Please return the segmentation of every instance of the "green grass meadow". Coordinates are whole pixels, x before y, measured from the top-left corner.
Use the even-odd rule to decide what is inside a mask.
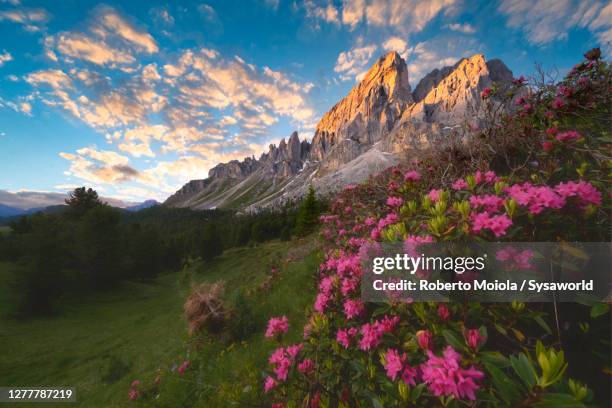
[[[307,307],[311,304],[314,291],[313,278],[319,259],[312,249],[298,250],[303,243],[275,241],[253,247],[230,249],[209,265],[195,263],[182,271],[165,274],[148,283],[130,282],[110,292],[63,301],[59,312],[51,318],[21,321],[10,318],[10,311],[16,300],[11,293],[10,287],[17,271],[14,265],[0,262],[0,383],[5,386],[63,386],[76,388],[78,403],[63,406],[103,407],[125,407],[133,404],[148,405],[152,403],[132,403],[127,397],[131,382],[136,379],[147,381],[185,359],[194,359],[193,352],[198,354],[197,360],[207,362],[198,366],[204,384],[198,390],[199,395],[180,395],[180,386],[175,394],[160,395],[157,406],[195,406],[189,401],[200,401],[196,406],[224,406],[228,402],[217,400],[218,396],[238,392],[259,379],[252,377],[265,369],[268,356],[275,345],[263,336],[267,319],[271,316],[286,314],[290,320],[289,339],[300,339]],[[257,331],[241,342],[206,340],[196,352],[191,346],[181,308],[192,284],[198,282],[213,282],[224,279],[226,286],[226,298],[230,299],[240,291],[247,292],[257,324]],[[279,266],[280,274],[269,290],[264,292],[257,289],[269,274],[273,265]],[[20,408],[29,405],[21,402]]]

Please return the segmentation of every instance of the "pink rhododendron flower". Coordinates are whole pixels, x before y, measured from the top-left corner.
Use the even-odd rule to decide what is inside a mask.
[[[447,305],[442,303],[438,305],[437,310],[438,316],[444,321],[448,320],[450,317],[450,312]]]
[[[438,189],[432,189],[427,195],[431,201],[436,202],[440,199],[440,196],[442,192],[442,190]]]
[[[428,385],[428,389],[436,396],[453,396],[459,399],[466,398],[472,400],[476,399],[475,393],[479,388],[477,381],[483,378],[484,374],[473,366],[467,369],[462,368],[460,365],[461,356],[449,345],[443,352],[443,357],[439,357],[428,351],[429,359],[421,366],[422,378],[424,382]]]
[[[141,384],[140,380],[134,380],[133,382],[132,380],[131,387],[133,387],[134,388],[140,385]]]
[[[420,180],[421,178],[421,174],[417,171],[413,170],[408,172],[404,175],[404,180],[406,181],[410,181],[415,182]]]
[[[285,404],[281,403],[273,403],[271,407],[272,408],[285,408]]]
[[[379,330],[377,328],[375,324],[366,323],[361,327],[360,332],[362,336],[361,340],[359,342],[359,349],[366,351],[376,347],[379,343],[383,333]]]
[[[273,377],[269,376],[265,378],[264,385],[264,392],[267,393],[273,389],[277,384]]]
[[[463,190],[468,188],[468,186],[467,182],[463,179],[458,179],[452,184],[452,188],[455,190]]]
[[[465,338],[467,343],[471,348],[475,350],[484,342],[485,338],[481,334],[479,330],[477,329],[468,329],[465,334]]]
[[[469,201],[471,206],[474,208],[482,207],[485,211],[490,212],[496,212],[500,210],[503,206],[504,199],[495,195],[490,194],[479,196],[475,195],[471,196]]]
[[[404,201],[400,198],[398,197],[388,197],[386,203],[389,206],[393,208],[396,208],[401,206],[403,202]]]
[[[565,106],[565,103],[563,99],[558,97],[556,97],[551,104],[552,108],[555,109],[559,109]]]
[[[310,359],[307,358],[298,364],[298,371],[306,375],[310,373],[314,370],[314,362]]]
[[[286,353],[291,357],[295,359],[296,357],[303,348],[303,344],[300,343],[286,347]]]
[[[562,132],[557,134],[555,137],[558,141],[563,142],[572,142],[582,137],[580,133],[576,131],[565,131],[567,132]]]
[[[344,348],[349,348],[351,339],[355,336],[357,332],[357,328],[351,328],[347,329],[339,329],[337,332],[336,339],[340,345],[341,344]]]
[[[274,317],[269,320],[266,332],[265,333],[265,337],[272,338],[285,333],[288,331],[288,319],[285,315],[280,317]]]
[[[420,330],[416,332],[416,336],[417,342],[420,348],[424,350],[427,350],[431,348],[431,346],[433,339],[433,334],[428,330]]]
[[[545,132],[547,135],[552,136],[556,135],[558,132],[558,128],[554,127],[550,127],[552,128],[548,128]]]
[[[361,315],[362,315],[365,309],[364,304],[360,300],[354,299],[349,299],[345,301],[343,306],[345,314],[348,319],[352,319]]]
[[[330,298],[328,294],[324,293],[319,293],[316,298],[314,306],[315,311],[316,311],[322,315],[325,311],[327,307],[328,302]]]
[[[189,360],[185,360],[178,368],[177,371],[180,375],[184,374],[185,371],[189,368],[191,363],[190,362]]]
[[[506,192],[521,206],[527,206],[531,214],[538,214],[546,208],[551,208],[558,209],[563,207],[565,203],[564,198],[558,194],[551,188],[547,186],[534,186],[527,182],[520,184],[516,184],[506,188]]]
[[[488,87],[485,87],[481,93],[481,98],[483,99],[487,99],[490,95],[492,91],[492,89]]]
[[[130,400],[134,400],[138,399],[139,395],[139,391],[135,389],[131,388],[128,393],[128,397]]]
[[[385,355],[385,362],[384,366],[388,377],[394,381],[402,370],[403,366],[406,359],[406,354],[404,353],[400,355],[398,351],[394,349],[388,349]]]
[[[507,230],[512,224],[512,220],[508,218],[506,214],[492,216],[486,212],[481,213],[476,213],[472,215],[472,227],[473,231],[478,233],[484,229],[489,229],[497,237],[505,235]]]
[[[550,141],[545,141],[543,142],[542,143],[542,148],[545,152],[549,152],[553,150],[554,146],[554,143]]]
[[[571,181],[559,183],[554,189],[555,192],[564,199],[572,197],[578,198],[581,206],[585,206],[589,204],[600,205],[601,203],[601,194],[593,185],[588,182],[582,180],[577,182]]]

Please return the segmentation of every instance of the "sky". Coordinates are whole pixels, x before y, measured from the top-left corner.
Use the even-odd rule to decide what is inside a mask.
[[[82,0],[46,1],[0,0],[0,190],[64,192],[81,185],[91,186],[105,196],[132,201],[155,199],[162,201],[189,180],[205,178],[209,169],[218,163],[253,155],[257,156],[296,129],[301,138],[311,138],[319,118],[354,87],[367,68],[388,51],[397,51],[407,60],[411,86],[432,69],[454,64],[458,59],[478,53],[503,60],[516,76],[534,74],[536,65],[559,77],[581,59],[583,52],[600,45],[609,59],[612,39],[612,3],[604,1],[559,0],[510,0],[488,1],[434,0],[369,0],[337,1],[229,0],[204,2],[150,1],[101,2]]]

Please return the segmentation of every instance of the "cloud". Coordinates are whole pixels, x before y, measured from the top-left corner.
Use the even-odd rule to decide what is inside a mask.
[[[122,69],[129,72],[134,69],[127,66],[135,64],[137,60],[135,54],[140,53],[153,54],[159,51],[158,45],[150,34],[144,30],[138,28],[111,8],[106,6],[98,8],[86,33],[80,32],[66,32],[44,38],[47,56],[52,60],[58,61],[56,52],[64,56],[64,61],[70,63],[80,60],[103,66]]]
[[[414,47],[409,48],[407,64],[411,83],[416,85],[421,78],[435,69],[440,69],[446,66],[452,66],[462,58],[471,56],[481,51],[480,46],[474,38],[440,36],[427,41],[417,43]]]
[[[383,49],[387,51],[397,51],[405,60],[408,56],[408,45],[406,41],[399,37],[394,36],[387,39],[383,44]]]
[[[0,53],[0,67],[5,64],[5,63],[10,61],[14,59],[13,58],[11,54],[5,50],[4,51]]]
[[[343,2],[342,19],[343,23],[353,30],[362,20],[368,25],[382,27],[392,27],[402,33],[419,32],[432,20],[441,12],[446,9],[448,10],[457,6],[458,0],[372,0],[367,2],[363,0],[352,1],[346,0]]]
[[[110,35],[115,35],[128,42],[147,53],[152,54],[158,52],[158,47],[152,36],[144,30],[140,30],[121,16],[112,8],[104,8],[99,17],[99,23],[102,31],[98,31],[103,38]]]
[[[359,75],[363,74],[367,67],[369,62],[377,49],[377,45],[373,45],[357,46],[348,51],[342,52],[338,55],[334,71],[340,73],[342,80],[348,80]]]
[[[94,183],[120,183],[136,179],[142,178],[139,172],[130,166],[128,158],[112,151],[100,151],[93,148],[82,148],[77,150],[76,154],[61,152],[59,156],[71,162],[70,163],[69,175]]]
[[[312,19],[324,21],[328,23],[336,25],[340,25],[339,13],[335,6],[330,2],[325,5],[320,5],[316,3],[312,0],[308,0],[304,2],[304,6],[306,11],[306,17]]]
[[[608,2],[600,1],[560,0],[501,0],[498,10],[507,17],[507,25],[512,28],[521,29],[532,44],[543,45],[559,39],[567,39],[569,29],[578,28],[587,28],[597,36],[600,41],[605,42],[610,40],[612,25],[612,5]]]
[[[444,26],[452,31],[460,32],[466,34],[472,34],[476,32],[475,28],[468,23],[462,23],[464,24],[456,23],[451,23],[453,24],[448,24]]]
[[[50,14],[45,9],[39,8],[21,8],[17,9],[5,10],[0,11],[0,21],[10,21],[22,25],[26,31],[35,32],[42,30],[44,28],[45,24],[50,18]]]

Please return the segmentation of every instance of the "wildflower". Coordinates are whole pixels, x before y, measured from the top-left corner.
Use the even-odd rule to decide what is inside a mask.
[[[476,350],[481,344],[485,339],[480,333],[481,332],[477,329],[470,329],[466,331],[465,336],[466,342],[472,349]]]
[[[397,197],[388,197],[386,204],[390,207],[394,208],[399,207],[402,205],[403,201],[401,198]]]
[[[295,359],[295,358],[303,348],[303,344],[299,343],[291,346],[288,346],[286,349],[286,353],[291,357]]]
[[[421,174],[418,172],[413,170],[408,172],[404,175],[404,180],[406,181],[410,181],[415,182],[420,180],[421,178]]]
[[[327,306],[327,304],[330,298],[326,293],[319,293],[315,301],[314,308],[318,313],[322,314],[324,313]]]
[[[467,182],[463,179],[458,179],[452,184],[452,188],[455,190],[463,190],[468,188],[468,186]]]
[[[584,207],[589,204],[600,205],[601,203],[601,194],[591,183],[584,181],[570,181],[563,183],[559,183],[554,189],[555,192],[564,199],[575,197],[579,200],[580,207]]]
[[[512,220],[510,220],[506,214],[491,216],[488,212],[479,213],[473,214],[472,219],[472,227],[473,231],[478,233],[483,229],[489,229],[497,237],[505,235],[507,230],[512,224]]]
[[[561,142],[572,142],[582,137],[579,132],[575,131],[567,131],[565,132],[559,133],[556,135],[556,139]]]
[[[481,98],[483,99],[487,99],[490,95],[492,91],[491,88],[487,87],[485,87],[481,93]]]
[[[344,311],[347,318],[350,319],[360,316],[365,310],[363,302],[353,299],[349,299],[344,302]]]
[[[432,189],[427,195],[431,201],[436,202],[441,198],[441,196],[442,190],[438,189]]]
[[[317,391],[312,397],[310,400],[310,408],[319,408],[320,404],[321,396],[320,392]]]
[[[288,319],[285,315],[280,317],[274,317],[269,320],[266,332],[264,337],[271,338],[286,333],[288,330]]]
[[[310,373],[314,370],[314,362],[310,359],[307,358],[298,364],[298,371],[306,375]]]
[[[552,136],[556,135],[558,132],[558,128],[554,127],[550,127],[552,128],[548,128],[545,132],[547,135]]]
[[[134,380],[133,382],[132,380],[131,387],[134,388],[140,385],[141,384],[140,380]]]
[[[285,408],[285,405],[282,403],[273,403],[271,407],[272,408]]]
[[[549,152],[553,150],[554,146],[553,142],[549,141],[545,141],[543,142],[542,143],[542,147],[545,152]]]
[[[375,324],[366,323],[361,327],[360,331],[362,338],[359,343],[359,348],[365,351],[369,350],[377,346],[381,339],[383,333],[379,330]]]
[[[476,399],[475,392],[480,388],[476,381],[484,378],[484,373],[473,367],[465,369],[460,366],[461,357],[450,345],[443,351],[443,357],[439,357],[428,351],[429,359],[421,367],[423,381],[427,384],[430,391],[436,396],[453,396],[458,399],[465,398],[472,400]]]
[[[522,75],[518,78],[513,80],[513,84],[518,85],[524,85],[522,84],[526,83],[526,78]]]
[[[490,212],[496,212],[500,210],[503,206],[504,199],[495,195],[484,195],[480,196],[474,195],[470,197],[470,205],[475,208],[478,207],[484,207],[485,211]]]
[[[448,320],[450,316],[450,312],[447,305],[442,303],[438,305],[437,310],[438,316],[444,321]]]
[[[343,347],[348,349],[349,348],[351,339],[353,338],[357,331],[357,329],[355,328],[351,328],[347,329],[339,329],[337,332],[336,338],[337,342],[343,346]]]
[[[565,106],[565,103],[563,99],[559,97],[556,97],[553,101],[551,105],[553,109],[559,109]]]
[[[189,360],[185,360],[178,368],[177,371],[180,375],[184,374],[185,371],[189,368],[191,363],[190,362]]]
[[[433,338],[433,337],[432,333],[428,330],[420,330],[416,332],[416,336],[417,342],[419,346],[421,349],[426,350],[430,349]]]
[[[270,376],[267,376],[264,382],[264,392],[267,393],[274,388],[277,384],[276,380],[274,380],[274,378]]]
[[[128,397],[130,400],[134,400],[138,399],[139,395],[139,391],[137,390],[132,388],[128,393]]]
[[[398,351],[394,349],[388,349],[385,355],[384,360],[385,361],[384,365],[387,375],[390,379],[395,380],[400,372],[402,371],[403,365],[406,359],[406,354],[404,353],[400,355]]]

